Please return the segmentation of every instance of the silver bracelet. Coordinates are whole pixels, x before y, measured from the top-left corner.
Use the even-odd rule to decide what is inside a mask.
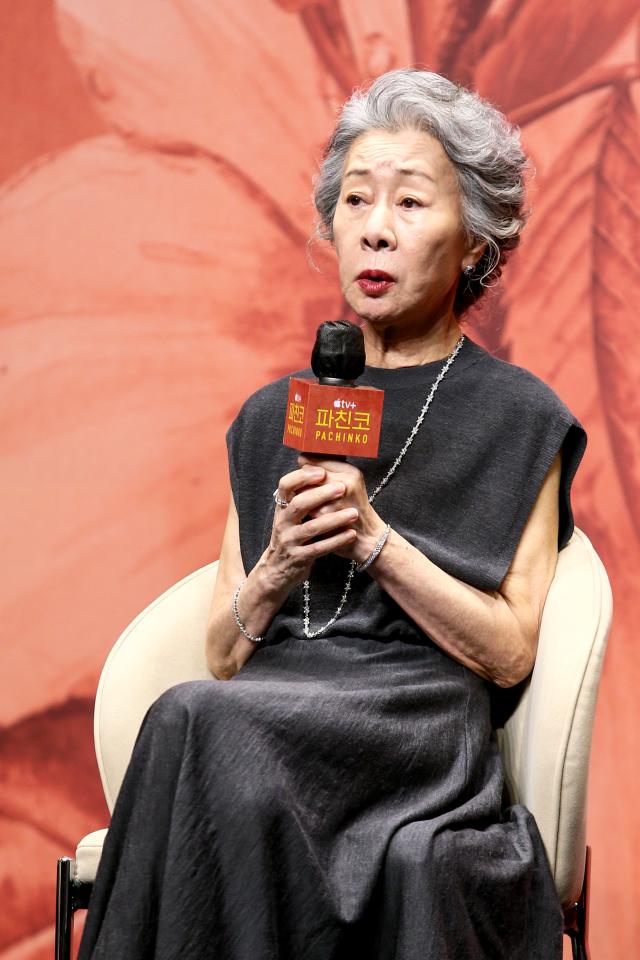
[[[264,640],[264,637],[251,635],[246,629],[239,616],[237,605],[237,600],[241,587],[246,581],[246,579],[240,582],[235,591],[232,600],[231,606],[238,626],[241,631],[247,638],[255,643],[258,643]]]
[[[355,571],[359,573],[367,569],[374,561],[382,549],[388,537],[390,529],[390,525],[388,522],[384,531],[370,555],[359,565],[356,564]]]

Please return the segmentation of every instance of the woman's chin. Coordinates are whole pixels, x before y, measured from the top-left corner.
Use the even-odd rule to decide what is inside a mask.
[[[381,329],[389,325],[394,322],[394,318],[387,316],[380,316],[382,315],[373,316],[365,310],[364,312],[354,311],[357,315],[360,321],[367,324],[373,328],[379,328]]]
[[[372,324],[379,324],[390,323],[399,318],[398,306],[390,302],[385,303],[383,297],[365,297],[358,297],[354,302],[350,302],[349,305],[359,318]]]

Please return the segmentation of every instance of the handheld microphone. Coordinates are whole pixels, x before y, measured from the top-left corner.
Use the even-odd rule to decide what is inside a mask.
[[[311,368],[318,378],[318,382],[323,385],[354,386],[356,380],[364,371],[366,357],[362,329],[347,321],[340,320],[323,322],[317,329],[316,339],[311,356]]]
[[[318,380],[290,377],[283,444],[306,453],[345,460],[348,455],[375,458],[378,452],[384,393],[381,389],[356,385],[356,379],[364,373],[365,361],[364,338],[361,329],[346,320],[323,322],[318,328],[310,364]]]

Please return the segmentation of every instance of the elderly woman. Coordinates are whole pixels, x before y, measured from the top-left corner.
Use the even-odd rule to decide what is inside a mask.
[[[529,810],[506,801],[501,763],[491,725],[491,700],[527,677],[533,666],[541,616],[558,557],[574,530],[569,489],[587,443],[584,429],[551,388],[527,370],[497,358],[461,331],[462,316],[496,279],[524,224],[524,159],[517,130],[486,100],[436,74],[410,69],[389,72],[347,100],[325,153],[314,189],[320,232],[335,247],[343,296],[361,321],[367,356],[362,383],[385,390],[379,458],[344,461],[303,456],[281,443],[289,377],[268,384],[247,399],[227,433],[231,494],[205,652],[216,682],[198,681],[173,686],[152,705],[144,720],[114,813],[89,910],[79,960],[157,958],[241,960],[499,960],[559,960],[562,954],[562,913],[539,832]]]

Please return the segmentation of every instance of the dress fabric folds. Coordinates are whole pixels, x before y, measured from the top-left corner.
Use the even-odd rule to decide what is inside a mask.
[[[510,804],[491,721],[497,689],[444,652],[365,572],[355,578],[343,615],[325,632],[309,640],[302,632],[302,588],[293,590],[249,660],[231,680],[183,682],[164,692],[147,711],[113,812],[79,950],[79,960],[423,960],[562,960],[562,911],[537,825],[525,806]],[[384,519],[446,571],[482,589],[497,589],[506,573],[537,492],[556,453],[562,449],[559,548],[565,546],[574,528],[569,489],[587,442],[584,429],[552,390],[526,370],[498,359],[467,337],[401,466],[373,505]],[[280,477],[297,466],[297,453],[281,445],[288,380],[285,376],[249,396],[227,434],[231,487],[240,518],[241,550],[248,573],[268,543],[274,507],[272,493]],[[391,370],[368,367],[360,382],[385,389],[382,436],[378,460],[354,459],[371,491],[395,459],[444,361]],[[349,562],[331,555],[314,564],[311,579],[312,630],[332,617],[342,592]]]

